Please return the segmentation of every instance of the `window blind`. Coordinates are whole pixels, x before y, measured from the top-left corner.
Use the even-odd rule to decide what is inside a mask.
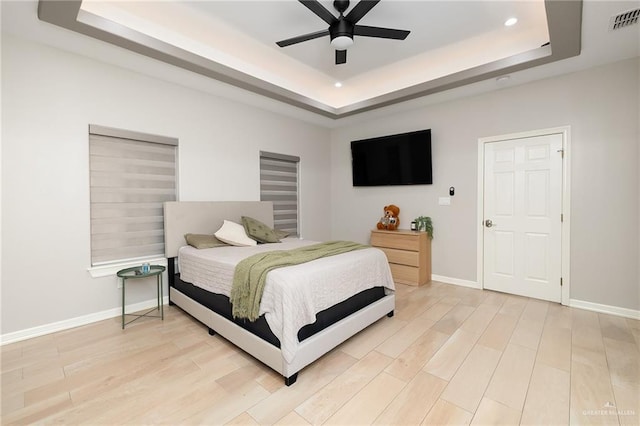
[[[90,165],[91,257],[93,266],[161,256],[164,256],[164,229],[163,202],[176,200],[176,139],[91,125],[89,137]]]
[[[288,232],[293,236],[299,236],[298,193],[298,175],[299,157],[266,152],[260,151],[260,195],[261,201],[272,201],[274,208],[274,228]]]

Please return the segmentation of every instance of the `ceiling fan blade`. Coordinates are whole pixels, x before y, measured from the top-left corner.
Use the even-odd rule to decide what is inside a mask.
[[[316,15],[326,22],[326,23],[330,25],[337,21],[337,18],[329,11],[316,0],[298,0]]]
[[[346,63],[347,51],[345,50],[336,50],[335,53],[335,64],[337,65]]]
[[[329,29],[303,35],[276,42],[277,46],[284,47],[294,44],[306,41],[325,36],[329,35]]]
[[[406,30],[401,30],[378,27],[374,27],[357,25],[354,28],[354,35],[372,37],[384,38],[391,39],[404,40],[409,35],[410,31]]]
[[[367,13],[381,0],[362,0],[344,17],[353,24],[357,23]]]

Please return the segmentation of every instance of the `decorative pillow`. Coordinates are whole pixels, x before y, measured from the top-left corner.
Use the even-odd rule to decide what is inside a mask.
[[[280,239],[288,237],[290,234],[290,232],[285,231],[277,229],[275,229],[273,230],[276,235],[277,238]]]
[[[224,220],[224,222],[220,229],[213,234],[220,240],[228,244],[236,246],[253,246],[258,245],[256,241],[248,237],[243,226],[231,221]]]
[[[255,219],[250,217],[242,216],[242,222],[245,231],[248,236],[254,240],[261,243],[279,243],[280,241],[273,229],[261,222]]]
[[[214,248],[215,247],[227,246],[227,244],[217,239],[214,235],[198,234],[193,234],[189,233],[184,235],[184,237],[188,245],[192,246],[198,249]]]

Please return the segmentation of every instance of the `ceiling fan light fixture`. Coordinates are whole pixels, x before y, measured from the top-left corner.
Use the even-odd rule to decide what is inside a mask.
[[[341,35],[336,37],[331,40],[331,44],[335,49],[340,50],[344,50],[353,44],[353,38],[345,35]]]

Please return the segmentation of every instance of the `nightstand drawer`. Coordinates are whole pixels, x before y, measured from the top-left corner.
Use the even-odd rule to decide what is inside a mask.
[[[399,249],[416,252],[420,250],[420,240],[419,236],[410,234],[391,231],[383,233],[373,231],[371,235],[371,245],[373,246]]]
[[[390,263],[389,265],[394,281],[400,283],[414,285],[425,284],[420,279],[420,272],[419,268],[409,266]]]
[[[423,285],[431,281],[431,243],[426,232],[403,230],[390,231],[382,230],[371,230],[371,245],[380,249],[384,252],[388,260],[390,268],[394,281],[398,283],[413,285]]]
[[[418,267],[420,263],[420,253],[416,251],[407,251],[403,250],[380,247],[380,248],[386,255],[389,263]]]

